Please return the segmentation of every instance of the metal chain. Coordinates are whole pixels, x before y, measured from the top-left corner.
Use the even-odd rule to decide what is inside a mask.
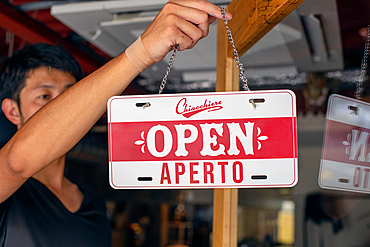
[[[248,80],[244,74],[244,70],[245,72],[243,65],[240,61],[239,55],[237,50],[232,36],[231,31],[228,26],[225,9],[226,8],[220,6],[223,19],[223,21],[225,25],[228,37],[229,40],[233,49],[234,56],[236,61],[237,68],[239,69],[239,75],[240,79],[244,82],[243,89],[249,91],[250,91],[248,84]],[[179,45],[177,44],[171,57],[168,64],[165,75],[162,80],[159,90],[159,94],[161,94],[167,82],[167,79],[174,62],[177,52],[179,48]]]
[[[243,88],[245,90],[250,91],[248,84],[248,80],[245,75],[244,73],[245,71],[243,65],[240,61],[239,55],[234,42],[231,31],[228,26],[228,24],[226,16],[226,12],[224,7],[220,7],[221,9],[221,10],[223,21],[225,25],[228,37],[228,38],[233,49],[233,53],[236,61],[236,65],[239,70],[239,76],[240,78],[243,82],[244,83]]]
[[[158,94],[160,94],[162,93],[167,82],[167,79],[171,69],[174,63],[175,58],[178,50],[179,49],[179,45],[177,44],[176,43],[174,51],[169,61],[169,63],[167,67],[166,71],[161,83]]]
[[[362,93],[364,89],[363,88],[363,84],[365,77],[368,65],[368,59],[370,44],[370,25],[368,25],[367,30],[367,38],[364,50],[364,55],[361,64],[360,76],[358,81],[357,82],[356,87],[356,91],[355,96],[357,100],[361,99]]]

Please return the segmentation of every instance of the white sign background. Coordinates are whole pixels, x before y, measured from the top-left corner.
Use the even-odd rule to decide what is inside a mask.
[[[223,188],[292,187],[298,182],[297,152],[296,115],[296,101],[294,93],[289,90],[272,90],[270,91],[261,91],[185,94],[156,95],[122,96],[113,97],[108,101],[109,163],[110,183],[113,188],[122,189],[139,189],[148,188],[157,189],[180,188]],[[201,155],[200,149],[205,150],[207,145],[209,152],[220,150],[221,146],[225,146],[224,155]],[[222,128],[219,133],[214,129],[204,134],[206,127],[211,125]],[[263,99],[264,103],[258,103],[255,109],[249,99]],[[239,149],[240,154],[231,154],[232,139],[236,143],[234,148]],[[167,146],[171,147],[164,157],[155,157],[156,153],[164,153]],[[181,146],[189,154],[176,155],[175,151],[179,152]],[[182,125],[193,130],[182,132],[178,130]],[[239,128],[244,136],[233,133]],[[168,131],[168,138],[163,137],[162,131]],[[150,103],[149,107],[137,107],[145,103]],[[147,135],[154,129],[158,131],[153,135]],[[152,143],[149,137],[156,138]],[[248,133],[247,125],[251,127]],[[207,140],[213,142],[207,144]],[[249,154],[246,149],[251,150]]]

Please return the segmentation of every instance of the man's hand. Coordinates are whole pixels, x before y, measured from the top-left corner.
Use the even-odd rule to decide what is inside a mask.
[[[221,11],[219,7],[205,0],[170,0],[164,7],[146,30],[141,36],[142,42],[148,53],[155,62],[161,61],[166,55],[170,51],[178,44],[180,51],[194,47],[199,40],[207,36],[209,31],[209,25],[214,22],[217,18],[222,19]],[[227,19],[231,20],[231,14],[227,12]]]

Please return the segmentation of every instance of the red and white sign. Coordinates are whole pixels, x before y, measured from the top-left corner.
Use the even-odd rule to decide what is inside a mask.
[[[297,181],[297,145],[296,122],[296,102],[294,92],[287,90],[265,91],[158,95],[123,96],[112,97],[108,103],[109,161],[110,183],[113,188],[220,188],[233,187],[237,188],[260,187],[293,187]],[[256,108],[248,101],[255,98]],[[150,106],[143,107],[144,103]]]
[[[370,178],[369,180],[370,167],[370,104],[365,102],[334,94],[329,98],[323,147],[319,178],[319,184],[322,188],[366,193],[370,193]]]

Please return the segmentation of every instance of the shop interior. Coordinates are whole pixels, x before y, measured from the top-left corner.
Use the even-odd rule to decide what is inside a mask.
[[[335,94],[353,98],[359,77],[367,36],[367,28],[370,23],[370,2],[366,0],[306,0],[275,26],[240,57],[251,90],[290,89],[296,94],[298,146],[298,182],[293,188],[244,188],[238,190],[237,225],[237,247],[295,246],[300,247],[354,246],[361,247],[370,246],[370,203],[367,190],[356,192],[324,189],[319,186],[319,175],[325,131],[326,116],[329,96]],[[214,221],[213,211],[214,189],[112,189],[108,180],[108,137],[107,114],[104,114],[88,133],[67,155],[66,175],[73,181],[85,184],[105,198],[112,231],[113,247],[167,247],[171,246],[206,247],[213,246],[213,229]],[[164,4],[166,0],[129,0],[109,1],[67,0],[63,1],[15,0],[0,0],[0,63],[16,50],[33,43],[52,41],[63,46],[78,58],[85,73],[89,74],[126,49],[142,33]],[[217,23],[210,26],[210,34],[192,50],[178,53],[163,94],[210,92],[216,91]],[[162,61],[145,70],[132,82],[123,95],[157,94],[171,54]],[[0,147],[4,145],[17,129],[0,113]],[[370,81],[366,72],[362,101],[370,103]],[[226,7],[231,0],[212,0],[215,4]],[[370,154],[370,148],[365,146],[365,151]],[[366,127],[370,130],[370,120]]]

